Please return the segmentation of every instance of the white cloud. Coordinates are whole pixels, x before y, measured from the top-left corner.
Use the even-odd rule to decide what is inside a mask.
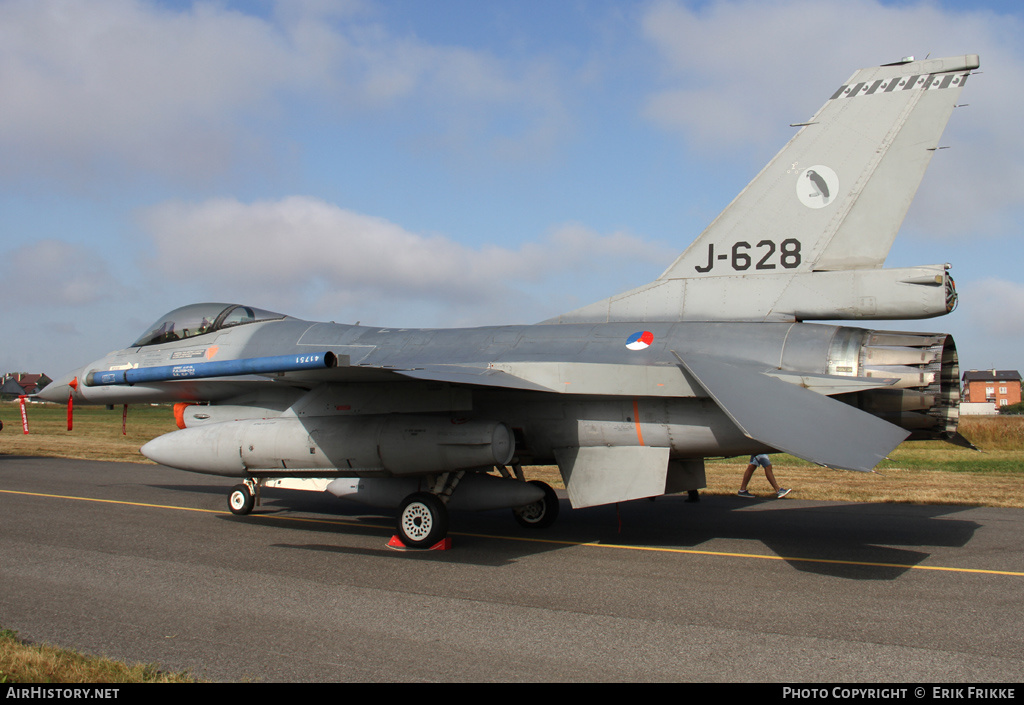
[[[758,143],[787,124],[808,118],[856,68],[893,61],[910,54],[952,55],[981,52],[981,44],[992,45],[992,22],[975,16],[944,13],[929,4],[884,5],[874,0],[797,0],[767,3],[748,0],[702,4],[696,8],[666,0],[654,4],[643,19],[644,34],[661,54],[667,87],[650,98],[647,115],[663,126],[685,130],[709,149]]]
[[[541,240],[513,249],[495,246],[472,249],[442,236],[413,233],[385,219],[349,211],[311,197],[296,197],[246,204],[233,199],[217,199],[198,204],[170,203],[147,209],[140,218],[154,245],[156,259],[147,266],[191,289],[210,291],[215,286],[231,292],[231,299],[262,300],[272,291],[278,306],[332,310],[375,311],[397,303],[409,310],[433,309],[432,321],[443,308],[448,321],[498,322],[492,316],[519,314],[514,320],[528,322],[532,311],[551,313],[542,300],[553,286],[577,278],[626,269],[631,265],[665,264],[676,253],[626,233],[602,235],[575,223],[557,228]],[[613,277],[605,277],[604,296],[613,293],[606,288]]]
[[[325,11],[321,3],[281,3],[279,13],[267,19],[203,1],[179,10],[143,0],[2,0],[0,10],[0,178],[21,179],[27,174],[77,181],[139,173],[206,181],[268,156],[265,126],[286,116],[340,119],[350,114],[400,109],[419,113],[424,130],[442,134],[450,143],[457,135],[486,139],[484,126],[497,127],[499,138],[528,146],[545,143],[564,126],[565,117],[552,75],[539,65],[515,66],[482,52],[455,47],[432,46],[412,38],[396,38],[344,4]],[[523,120],[512,132],[501,133],[507,114]]]
[[[664,0],[653,4],[642,19],[644,34],[660,55],[663,87],[649,95],[642,114],[662,128],[680,133],[697,155],[729,158],[753,152],[761,164],[793,133],[786,125],[807,119],[856,68],[898,60],[904,56],[980,54],[982,74],[971,78],[960,99],[971,107],[955,111],[942,141],[954,149],[937,154],[908,222],[918,232],[947,237],[977,230],[1003,234],[1017,227],[1024,197],[1019,185],[1024,177],[1024,142],[1020,138],[1019,116],[1024,110],[1024,96],[1012,87],[1024,83],[1024,50],[1018,38],[1023,28],[1018,17],[998,16],[987,10],[947,11],[930,2],[886,4],[873,0],[795,0],[769,3],[744,0],[696,5]]]
[[[11,1],[0,4],[0,91],[6,97],[0,116],[0,148],[7,157],[6,173],[71,170],[77,179],[111,170],[120,171],[155,171],[177,175],[224,170],[238,144],[232,136],[238,111],[266,104],[269,90],[295,74],[294,63],[280,38],[262,21],[200,4],[190,13],[174,13],[134,0],[105,0],[98,2],[44,0],[40,2]]]
[[[122,295],[124,290],[111,274],[106,264],[97,254],[82,246],[46,239],[17,248],[4,255],[5,273],[0,282],[0,293],[6,301],[16,300],[23,307],[56,306],[82,307]]]

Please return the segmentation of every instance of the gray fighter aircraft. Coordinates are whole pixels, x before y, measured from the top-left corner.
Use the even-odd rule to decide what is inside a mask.
[[[523,481],[521,464],[558,464],[572,507],[587,507],[705,487],[704,458],[783,451],[827,467],[869,471],[905,438],[963,440],[957,432],[959,367],[954,342],[948,335],[870,330],[805,321],[921,319],[950,313],[958,298],[946,264],[887,270],[882,265],[977,57],[972,55],[883,65],[858,71],[829,98],[780,152],[656,281],[539,324],[461,329],[398,329],[306,321],[246,306],[210,303],[182,307],[163,316],[133,344],[58,379],[37,396],[51,401],[98,404],[175,402],[180,429],[143,445],[144,455],[167,466],[240,479],[228,497],[231,512],[248,514],[262,486],[295,486],[304,482],[344,498],[398,509],[398,533],[407,546],[430,546],[447,535],[448,508],[512,508],[524,526],[548,526],[558,513],[559,501],[547,484]]]

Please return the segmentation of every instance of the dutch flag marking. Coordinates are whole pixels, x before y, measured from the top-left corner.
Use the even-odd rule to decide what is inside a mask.
[[[626,347],[631,350],[642,350],[648,348],[653,341],[654,337],[650,331],[640,331],[629,336],[626,342]]]

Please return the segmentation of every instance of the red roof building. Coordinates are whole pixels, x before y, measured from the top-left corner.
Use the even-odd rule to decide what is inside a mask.
[[[1021,402],[1021,386],[1022,382],[1020,373],[1015,370],[996,370],[971,370],[963,373],[962,401],[970,403],[981,402],[991,402],[995,404],[997,409],[1002,407]]]
[[[12,391],[16,388],[11,384],[13,383],[22,390],[19,394],[33,394],[40,390],[53,381],[44,374],[33,374],[16,372],[4,375],[0,382],[4,394],[19,393]]]

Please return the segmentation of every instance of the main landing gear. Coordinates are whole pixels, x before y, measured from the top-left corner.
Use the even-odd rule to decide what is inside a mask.
[[[471,471],[452,472],[429,476],[419,482],[407,480],[386,478],[366,481],[382,483],[373,487],[373,505],[398,507],[394,546],[420,549],[436,547],[447,538],[449,523],[449,502],[460,483],[466,476],[470,475],[454,506],[460,510],[488,510],[511,507],[515,519],[521,526],[532,529],[547,528],[553,524],[559,514],[559,500],[554,490],[544,482],[535,480],[527,483],[520,467],[513,464],[515,478],[506,467],[498,467],[505,480]],[[247,478],[232,488],[227,498],[228,510],[236,516],[249,515],[259,501],[260,488],[266,483],[275,487],[280,486],[278,478]],[[324,490],[324,486],[310,487],[288,486],[292,489]],[[399,499],[419,483],[419,490]],[[388,487],[400,491],[387,497]],[[516,506],[517,503],[531,500],[530,504]],[[527,490],[527,484],[537,489]],[[310,483],[314,480],[296,481]],[[321,480],[326,485],[330,480]]]
[[[430,492],[414,492],[400,502],[397,524],[397,536],[403,545],[410,548],[432,548],[447,537],[449,519],[447,505],[455,489],[466,474],[465,471],[430,476]]]
[[[447,503],[466,472],[443,473],[432,478],[430,491],[420,491],[409,495],[400,503],[397,524],[397,537],[404,546],[411,548],[432,548],[447,537],[449,520]],[[530,504],[512,509],[514,518],[523,527],[534,529],[547,528],[553,524],[559,514],[559,500],[554,490],[542,481],[534,480],[529,483],[544,492],[542,498]],[[516,479],[525,482],[521,469],[514,465]],[[506,468],[499,467],[503,476],[510,477]]]
[[[553,489],[543,481],[534,480],[528,483],[537,486],[544,491],[544,497],[536,502],[522,507],[513,509],[513,514],[517,522],[523,527],[540,529],[550,527],[557,518],[559,513],[559,500]]]
[[[447,537],[448,525],[448,512],[445,505],[438,496],[427,492],[417,492],[406,497],[401,503],[397,527],[399,538],[404,545],[411,548],[430,548]]]

